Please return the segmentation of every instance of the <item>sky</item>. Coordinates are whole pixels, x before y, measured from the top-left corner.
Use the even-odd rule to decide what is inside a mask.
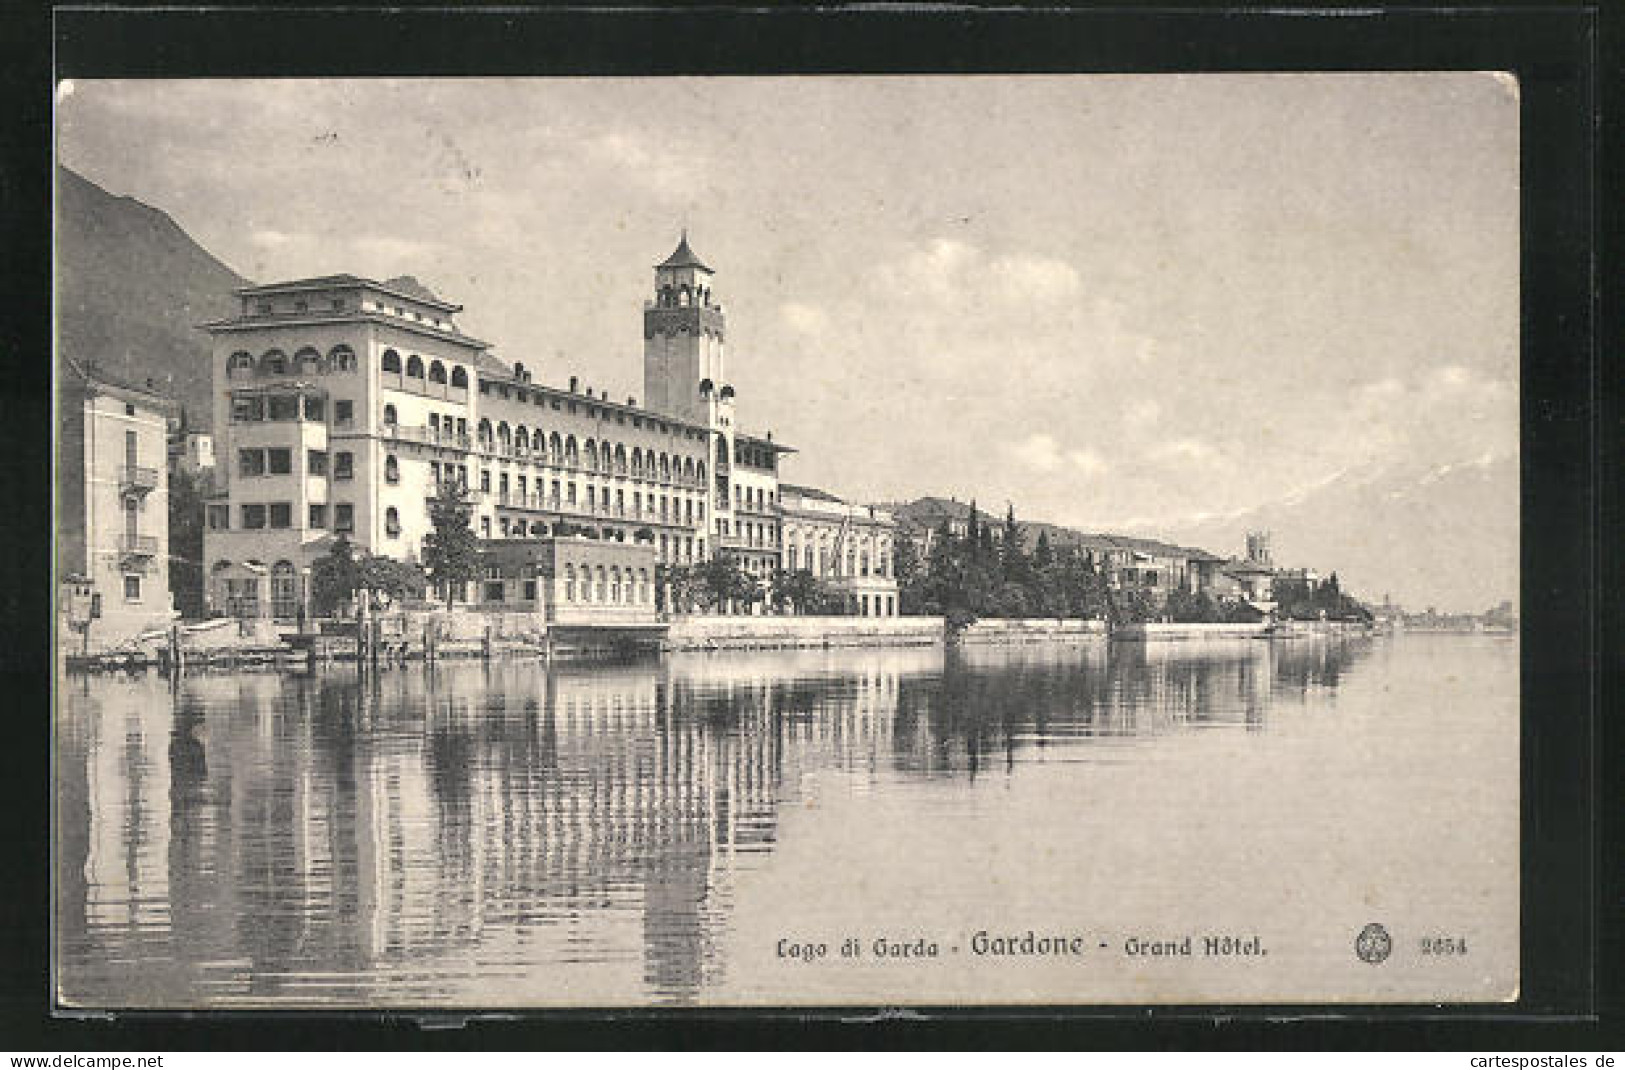
[[[574,375],[616,397],[641,395],[641,305],[682,227],[711,268],[728,317],[728,364],[743,428],[798,447],[783,476],[867,501],[937,494],[1092,530],[1168,531],[1302,496],[1352,473],[1392,473],[1395,479],[1515,457],[1518,447],[1518,87],[1503,74],[1410,74],[78,82],[58,88],[60,161],[107,189],[163,209],[210,252],[255,281],[347,272],[380,278],[410,273],[464,308],[460,326],[555,385]]]

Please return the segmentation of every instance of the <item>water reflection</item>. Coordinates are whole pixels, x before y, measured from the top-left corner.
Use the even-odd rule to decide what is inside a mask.
[[[158,1006],[289,1003],[513,1005],[697,1000],[721,983],[735,890],[775,845],[781,813],[799,805],[809,775],[838,770],[883,806],[910,805],[909,780],[940,778],[974,792],[991,773],[1018,777],[1024,760],[1095,760],[1116,744],[1154,747],[1161,736],[1208,727],[1264,728],[1271,704],[1336,686],[1367,652],[1365,641],[1260,643],[696,655],[618,666],[553,667],[521,662],[399,670],[372,677],[246,675],[188,678],[173,693],[160,681],[101,680],[63,688],[58,736],[59,990],[70,1004]]]

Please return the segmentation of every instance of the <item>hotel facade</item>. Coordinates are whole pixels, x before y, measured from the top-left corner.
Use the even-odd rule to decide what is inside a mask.
[[[779,470],[791,448],[738,427],[735,390],[727,375],[725,312],[712,291],[714,272],[693,253],[685,235],[672,255],[655,267],[654,289],[643,310],[644,398],[613,399],[572,376],[565,385],[543,385],[523,362],[504,363],[455,324],[460,309],[407,278],[379,282],[346,274],[241,288],[237,315],[204,325],[212,340],[217,495],[206,505],[206,595],[211,609],[231,615],[294,619],[308,606],[310,566],[342,535],[363,551],[418,562],[431,529],[430,505],[444,483],[463,487],[472,503],[475,532],[484,540],[582,539],[627,547],[631,568],[692,565],[724,552],[765,585],[779,568],[813,570],[844,596],[850,613],[895,616],[898,601],[891,567],[896,528],[888,515],[798,487],[786,503]],[[653,584],[632,588],[653,603]]]

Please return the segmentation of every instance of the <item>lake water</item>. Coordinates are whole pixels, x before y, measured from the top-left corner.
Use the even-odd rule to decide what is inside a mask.
[[[57,989],[63,1003],[91,1007],[275,1006],[518,1007],[543,1005],[1501,999],[1516,993],[1518,937],[1518,642],[1506,636],[1408,636],[1294,640],[680,655],[623,665],[455,664],[389,670],[364,680],[342,668],[319,677],[248,673],[184,679],[75,678],[60,683],[57,742]],[[995,956],[974,948],[1029,932],[1072,940],[1066,956]],[[1374,921],[1391,933],[1391,956],[1373,964],[1354,954],[1355,934]],[[1248,955],[1204,955],[1208,936],[1254,950]],[[1466,953],[1435,954],[1427,940],[1463,940]],[[1194,954],[1136,955],[1151,945],[1177,951],[1189,935]]]

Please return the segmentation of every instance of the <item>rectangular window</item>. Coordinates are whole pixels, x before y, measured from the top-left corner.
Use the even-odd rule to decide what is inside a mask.
[[[261,476],[265,473],[265,452],[260,449],[240,449],[238,453],[239,461],[239,475],[243,477]]]
[[[524,598],[528,601],[535,601],[537,597],[537,583],[534,579],[524,580]]]
[[[326,476],[328,472],[328,455],[325,451],[311,450],[307,452],[307,468],[310,476]]]
[[[229,505],[210,505],[207,507],[208,527],[212,530],[227,530],[229,526]]]
[[[355,527],[354,520],[354,505],[349,503],[339,503],[334,505],[334,524],[333,528],[334,532],[348,533],[353,532]]]
[[[327,525],[327,508],[326,504],[313,503],[309,505],[308,527],[312,529],[325,529]]]
[[[353,478],[353,455],[349,452],[338,452],[334,458],[334,478],[340,480],[348,480]]]
[[[267,450],[266,467],[268,474],[275,475],[284,475],[291,474],[291,450],[287,448],[272,448]]]
[[[485,582],[485,601],[490,602],[500,602],[504,600],[504,583],[501,580]]]
[[[491,538],[491,519],[487,516],[482,516],[480,520],[481,537],[487,539]]]
[[[273,395],[267,399],[267,419],[274,421],[290,421],[298,418],[298,397],[293,395]]]
[[[269,504],[269,526],[274,529],[284,529],[291,528],[292,522],[291,503],[285,502]]]
[[[141,599],[141,577],[137,575],[125,575],[123,579],[124,597],[126,601],[138,603]]]
[[[352,400],[339,400],[334,403],[334,420],[337,425],[343,426],[353,423],[354,413],[354,405]]]
[[[325,420],[325,406],[322,397],[306,396],[304,400],[304,418],[308,421],[315,421],[319,422]]]
[[[266,509],[264,505],[252,504],[246,504],[241,507],[242,522],[241,527],[250,530],[263,529],[266,525]]]
[[[234,398],[232,410],[232,422],[255,422],[263,419],[263,399],[256,397]]]
[[[480,491],[483,493],[489,493],[491,489],[491,474],[489,470],[481,470],[480,475]]]

